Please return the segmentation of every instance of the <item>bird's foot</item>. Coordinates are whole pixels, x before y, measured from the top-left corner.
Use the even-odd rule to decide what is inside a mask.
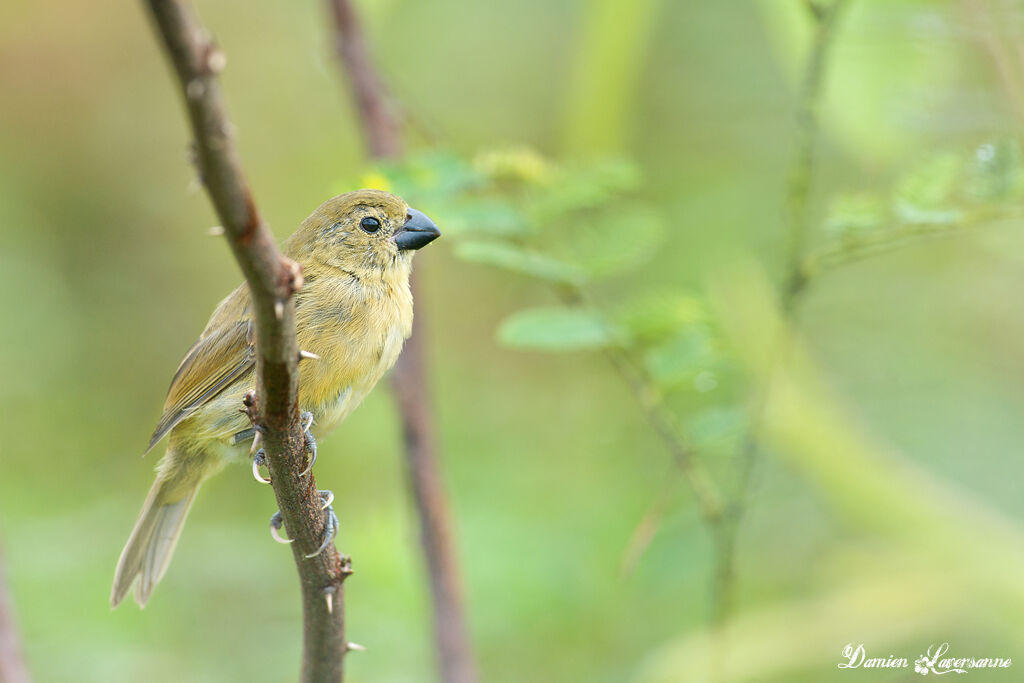
[[[333,541],[337,535],[340,524],[339,520],[332,506],[334,495],[331,490],[320,490],[318,493],[322,503],[321,509],[325,512],[325,525],[321,545],[312,553],[305,555],[305,559],[311,559],[321,554]],[[270,528],[272,536],[276,542],[284,544],[291,544],[295,539],[287,539],[280,536],[279,531],[283,528],[284,520],[279,509],[270,519]]]
[[[267,465],[265,451],[261,448],[253,455],[252,468],[252,473],[257,482],[264,484],[271,484],[271,478],[265,478],[261,475],[260,468]]]
[[[319,555],[331,544],[337,535],[340,524],[339,520],[332,506],[334,495],[332,491],[328,490],[320,490],[318,492],[322,502],[322,509],[325,513],[325,525],[321,544],[317,550],[312,553],[305,555],[305,559],[310,559]]]
[[[256,428],[236,435],[232,443],[237,443],[242,435],[252,436],[253,440],[250,453],[253,454],[252,472],[256,481],[263,484],[270,484],[272,479],[263,477],[260,468],[266,466],[266,455],[264,449],[258,446],[262,441],[262,432]],[[316,439],[310,431],[314,421],[312,412],[307,411],[300,414],[300,424],[303,432],[304,444],[304,451],[310,454],[309,462],[300,476],[305,476],[309,474],[317,459],[318,452]]]
[[[276,542],[284,544],[291,544],[295,539],[286,539],[281,537],[278,532],[283,528],[283,517],[279,509],[271,516],[270,523],[271,535]]]
[[[302,429],[305,442],[305,450],[311,455],[307,466],[300,476],[305,476],[310,473],[317,459],[317,442],[311,431],[314,420],[313,414],[307,411],[300,414],[300,422]]]

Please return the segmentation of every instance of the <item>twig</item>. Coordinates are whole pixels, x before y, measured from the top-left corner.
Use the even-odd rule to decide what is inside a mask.
[[[797,153],[790,170],[787,193],[787,208],[789,216],[789,228],[786,263],[787,279],[783,292],[784,311],[790,311],[804,285],[802,265],[810,223],[808,207],[810,195],[810,185],[814,170],[816,146],[819,126],[817,112],[820,101],[836,21],[848,0],[833,0],[828,4],[814,0],[806,0],[808,11],[814,25],[814,36],[798,99],[797,120]]]
[[[14,616],[12,603],[7,588],[4,557],[0,547],[0,683],[30,683],[31,679],[26,665]]]
[[[808,281],[805,266],[805,253],[810,220],[808,208],[814,169],[819,126],[817,113],[837,20],[849,0],[834,0],[830,3],[806,0],[809,15],[814,23],[814,36],[798,101],[797,124],[798,149],[791,168],[786,196],[789,232],[786,282],[782,292],[782,309],[792,318],[795,314],[795,308],[803,294]],[[740,468],[735,502],[729,514],[733,524],[738,524],[751,473],[757,453],[757,446],[754,434],[762,416],[763,400],[758,399],[753,410],[754,417],[740,452]],[[783,350],[776,349],[780,362]]]
[[[442,680],[446,683],[475,683],[477,676],[465,615],[463,593],[447,499],[441,479],[437,441],[426,374],[426,357],[422,333],[426,325],[423,307],[416,307],[416,324],[392,373],[394,394],[403,429],[408,478],[419,517],[421,542],[429,574],[434,613],[435,635]],[[396,109],[381,78],[375,69],[356,13],[349,0],[327,0],[334,25],[335,50],[342,70],[346,76],[360,118],[370,156],[377,159],[401,157],[403,147]],[[414,272],[411,284],[415,300],[419,300],[419,276]]]
[[[797,151],[790,171],[786,199],[789,229],[786,259],[786,274],[781,297],[782,309],[792,319],[808,282],[804,263],[810,220],[809,203],[816,158],[817,137],[819,132],[818,111],[837,21],[849,0],[834,0],[830,2],[804,0],[815,29],[798,99],[797,118]],[[735,556],[738,531],[745,509],[751,476],[758,456],[757,428],[762,419],[767,389],[762,389],[752,402],[750,423],[740,444],[735,489],[716,534],[715,585],[712,622],[721,627],[729,617],[735,600]],[[775,343],[776,364],[781,363],[786,354],[779,339]],[[724,641],[719,647],[720,652],[724,651]]]
[[[340,682],[345,651],[342,582],[351,571],[332,545],[311,561],[303,557],[318,547],[324,528],[324,517],[313,476],[299,476],[305,467],[304,442],[299,423],[297,398],[299,350],[296,343],[293,294],[303,285],[300,266],[282,255],[269,229],[258,214],[233,141],[233,132],[217,76],[226,60],[186,0],[146,0],[158,33],[176,72],[194,135],[198,170],[252,294],[256,334],[257,391],[249,412],[260,423],[275,495],[289,535],[296,540],[292,547],[301,585],[303,602],[303,652],[301,680],[308,683]]]
[[[679,430],[673,412],[665,402],[663,393],[641,364],[622,348],[612,347],[605,350],[605,356],[630,389],[652,428],[662,441],[672,457],[674,464],[683,475],[690,487],[704,521],[713,525],[720,518],[723,508],[720,494],[711,479],[696,458],[693,450]],[[564,302],[573,306],[595,308],[587,299],[586,293],[580,287],[573,285],[561,285],[555,289]],[[660,517],[656,512],[649,511],[641,523],[655,521]]]
[[[927,239],[957,235],[988,222],[1021,218],[1021,211],[1013,206],[1004,209],[980,210],[965,214],[961,219],[950,223],[926,223],[908,224],[888,229],[876,229],[867,234],[846,239],[841,239],[821,247],[807,254],[803,260],[801,276],[806,283],[836,269],[884,253],[916,244]]]
[[[781,295],[783,311],[791,318],[795,316],[795,310],[808,282],[804,268],[804,259],[810,223],[809,204],[819,128],[817,112],[820,101],[836,21],[848,0],[803,0],[814,27],[814,35],[798,98],[797,121],[797,153],[790,169],[786,200],[789,230],[786,257],[786,273]],[[757,426],[762,419],[767,389],[763,388],[752,401],[750,423],[740,444],[737,461],[737,474],[734,492],[714,532],[714,571],[711,624],[715,634],[711,655],[712,680],[719,680],[728,654],[728,634],[725,628],[735,603],[736,583],[735,559],[738,533],[746,505],[751,476],[757,459],[759,445],[756,438]],[[781,363],[786,351],[781,346],[782,340],[775,340],[776,363]]]
[[[632,574],[649,547],[669,510],[671,495],[679,484],[681,472],[677,463],[673,462],[662,483],[659,491],[638,524],[635,526],[620,560],[619,570],[621,575],[626,576]]]
[[[662,393],[645,371],[620,349],[607,349],[606,356],[612,365],[628,385],[652,427],[670,453],[676,466],[682,473],[690,487],[703,520],[710,525],[716,524],[724,511],[720,494],[710,478],[695,457],[694,453],[678,429],[673,413],[665,403]]]

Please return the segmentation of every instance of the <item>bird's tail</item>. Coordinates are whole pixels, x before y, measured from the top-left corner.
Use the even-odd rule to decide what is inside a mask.
[[[123,599],[138,576],[138,582],[135,588],[135,599],[141,608],[147,603],[155,586],[165,574],[188,513],[201,482],[187,489],[182,497],[180,482],[167,481],[158,476],[149,493],[133,530],[119,558],[111,594],[111,606],[116,607]]]

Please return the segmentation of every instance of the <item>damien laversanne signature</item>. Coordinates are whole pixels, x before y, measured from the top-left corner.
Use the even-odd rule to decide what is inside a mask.
[[[949,644],[943,642],[940,646],[932,645],[914,661],[914,671],[922,675],[932,674],[941,675],[952,673],[960,674],[967,673],[972,669],[987,668],[1009,668],[1012,663],[1012,658],[994,657],[945,657],[949,651]],[[851,644],[846,645],[841,652],[843,661],[838,664],[839,669],[870,668],[907,668],[911,665],[909,659],[892,655],[885,657],[868,657],[864,644]]]

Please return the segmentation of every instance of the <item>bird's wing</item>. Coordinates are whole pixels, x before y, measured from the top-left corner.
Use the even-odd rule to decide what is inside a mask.
[[[173,428],[238,379],[253,370],[255,360],[254,333],[248,286],[242,284],[218,306],[200,337],[185,356],[172,380],[165,403],[164,412],[151,438],[147,452]]]

